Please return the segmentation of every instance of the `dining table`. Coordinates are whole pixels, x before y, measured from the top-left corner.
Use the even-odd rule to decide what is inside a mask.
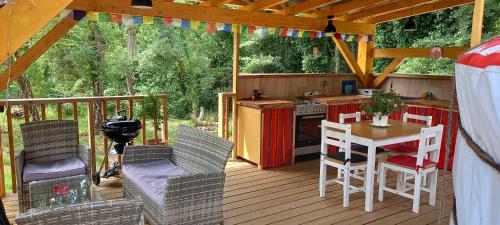
[[[384,127],[378,127],[371,124],[372,120],[364,120],[366,121],[355,122],[351,123],[351,142],[358,144],[363,145],[368,147],[367,158],[367,165],[365,189],[365,211],[369,212],[373,211],[374,180],[376,155],[376,148],[388,145],[418,140],[420,139],[421,128],[427,127],[427,125],[396,120],[388,120],[389,125]]]

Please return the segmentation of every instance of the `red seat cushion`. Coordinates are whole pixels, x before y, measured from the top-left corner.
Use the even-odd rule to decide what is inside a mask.
[[[416,164],[417,158],[412,156],[404,155],[396,155],[398,156],[394,156],[386,158],[386,161],[391,163],[407,167],[416,167]],[[425,159],[424,158],[423,165],[421,166],[425,167],[433,163],[432,161]]]
[[[412,146],[408,144],[402,143],[400,143],[398,144],[387,145],[383,147],[388,150],[397,152],[402,153],[417,153],[418,151],[418,146]]]

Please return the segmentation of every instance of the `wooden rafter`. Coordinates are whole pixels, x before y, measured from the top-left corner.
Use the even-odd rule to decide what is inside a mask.
[[[376,78],[372,83],[372,87],[376,88],[386,79],[388,75],[395,71],[405,60],[407,58],[396,58],[391,61],[391,62]]]
[[[257,11],[269,8],[274,6],[285,2],[289,0],[260,0],[254,3],[250,4],[240,8],[239,10],[248,11]]]
[[[434,0],[415,0],[411,1],[405,0],[400,0],[392,2],[391,2],[374,7],[364,10],[359,11],[355,13],[343,15],[338,18],[337,19],[345,21],[354,21],[360,19],[362,19],[368,17],[373,17],[381,14],[385,14],[393,12],[401,9],[404,8],[433,1],[436,1]]]
[[[482,29],[483,20],[484,8],[485,1],[483,0],[475,0],[473,15],[472,27],[471,34],[471,41],[470,46],[473,47],[481,43]]]
[[[232,1],[233,0],[208,0],[206,1],[201,3],[200,5],[203,6],[208,6],[219,7]]]
[[[29,49],[11,65],[10,69],[5,70],[4,72],[0,74],[0,91],[5,89],[9,83],[15,80],[33,63],[41,56],[73,27],[78,21],[74,21],[72,13],[64,18],[57,24]]]
[[[61,13],[69,4],[73,0],[62,0],[58,1],[46,0],[37,0],[35,3],[29,0],[16,0],[11,4],[7,4],[0,8],[0,63],[4,62],[7,59],[30,39],[53,19]]]
[[[332,3],[332,0],[306,0],[290,7],[285,8],[281,10],[274,12],[274,13],[278,14],[289,15],[293,15],[311,10],[317,8],[327,5]]]
[[[362,72],[363,72],[365,76],[365,80],[368,81],[372,75],[373,71],[373,67],[374,57],[373,58],[374,40],[366,41],[361,38],[359,38],[358,43],[357,58],[357,62]]]
[[[346,43],[342,39],[332,38],[346,62],[350,68],[358,77],[362,82],[365,86],[366,84],[366,77],[356,60],[356,58],[353,54],[349,49]]]
[[[169,2],[156,2],[154,9],[137,9],[130,7],[130,3],[122,0],[109,0],[105,1],[95,0],[76,0],[67,8],[88,11],[95,11],[136,15],[152,16],[169,17],[210,22],[216,22],[236,24],[244,24],[257,26],[280,27],[285,27],[297,29],[312,30],[323,30],[326,25],[327,21],[323,19],[305,18],[293,16],[283,15],[227,9],[212,7],[207,7],[184,4]],[[375,30],[375,25],[371,24],[365,24],[349,22],[337,21],[335,23],[338,32],[354,34],[374,34]]]
[[[423,14],[454,7],[472,3],[475,1],[473,0],[441,0],[439,1],[414,7],[412,7],[402,10],[391,13],[378,16],[363,20],[361,21],[368,23],[380,23],[389,21],[408,17]]]
[[[390,58],[411,57],[429,57],[429,53],[431,48],[378,48],[374,50],[374,58]],[[443,47],[442,50],[442,57],[455,58],[469,48],[467,47]]]
[[[329,9],[310,14],[311,17],[318,18],[324,18],[328,16],[333,16],[331,15],[337,16],[346,13],[346,12],[351,10],[365,7],[370,5],[371,4],[376,4],[384,1],[386,0],[353,0],[351,1],[347,1],[344,3],[336,5],[333,7]]]

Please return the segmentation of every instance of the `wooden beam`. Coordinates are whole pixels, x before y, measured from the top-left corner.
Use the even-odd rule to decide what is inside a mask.
[[[475,0],[440,0],[440,1],[409,8],[391,13],[373,17],[368,19],[362,20],[363,22],[370,23],[380,23],[389,21],[408,17],[432,12],[463,5],[472,3]]]
[[[391,61],[391,62],[376,78],[372,83],[372,87],[376,88],[385,80],[388,75],[394,71],[404,62],[406,58],[396,58]]]
[[[15,80],[31,65],[41,56],[62,37],[75,25],[78,21],[73,20],[72,13],[63,19],[57,24],[49,31],[37,42],[12,64],[10,70],[6,70],[0,74],[0,91],[5,89],[9,84],[11,82]]]
[[[374,43],[373,39],[367,42],[360,37],[358,40],[357,61],[358,64],[361,70],[364,74],[364,78],[367,82],[368,81],[373,72],[373,63],[374,59],[373,55]]]
[[[239,71],[240,45],[240,33],[241,27],[237,26],[236,30],[233,34],[233,74],[232,91],[234,94],[232,109],[233,108],[232,116],[233,115],[232,139],[234,145],[232,155],[233,159],[237,159],[238,139],[238,91]]]
[[[483,0],[475,0],[472,23],[471,37],[471,41],[470,46],[473,47],[480,44],[481,42],[482,31],[483,21],[484,7],[485,1]]]
[[[269,8],[274,6],[285,2],[289,0],[258,0],[257,2],[250,4],[240,8],[239,10],[248,11],[257,11]]]
[[[325,18],[325,17],[334,15],[335,16],[346,13],[351,10],[360,8],[368,6],[371,4],[376,4],[384,1],[386,0],[354,0],[350,1],[346,1],[345,3],[333,6],[332,8],[314,13],[310,14],[312,16],[310,17],[319,18]]]
[[[233,0],[208,0],[206,1],[201,3],[200,5],[203,6],[209,6],[218,7],[231,2]]]
[[[351,14],[346,14],[337,18],[338,20],[345,21],[356,21],[354,20],[362,19],[368,17],[373,17],[381,14],[385,14],[393,12],[399,10],[403,8],[411,7],[415,7],[416,5],[425,3],[430,2],[436,0],[414,0],[410,1],[406,0],[398,0],[400,1],[391,2],[384,4],[371,8],[364,10],[359,11]]]
[[[27,0],[17,0],[5,5],[0,8],[0,63],[4,62],[53,19],[61,13],[73,0],[62,0],[58,1],[48,0],[39,0],[35,1]]]
[[[332,3],[332,0],[306,0],[297,4],[274,12],[275,14],[288,15],[293,15],[311,10],[317,8],[327,5]]]
[[[429,57],[429,55],[431,48],[378,48],[374,50],[374,58],[390,58],[411,57],[421,57],[425,58]],[[442,50],[443,52],[442,57],[449,58],[455,58],[469,48],[467,47],[443,47]]]
[[[323,30],[326,25],[327,21],[323,19],[308,18],[292,16],[238,10],[199,6],[169,2],[156,2],[155,6],[151,9],[137,9],[130,7],[129,2],[118,0],[109,0],[105,1],[95,0],[76,0],[67,8],[87,11],[96,11],[114,13],[137,15],[167,17],[178,18],[208,22],[215,22],[235,24],[244,24],[257,26],[280,27],[309,30]],[[375,25],[339,21],[334,23],[338,32],[353,34],[375,34]]]
[[[358,78],[362,81],[363,85],[366,86],[366,79],[365,75],[360,67],[356,61],[356,59],[346,44],[342,39],[332,38],[346,62],[350,68],[353,72],[353,73],[357,74]]]

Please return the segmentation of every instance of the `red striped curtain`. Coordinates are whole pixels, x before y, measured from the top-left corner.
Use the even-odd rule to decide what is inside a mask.
[[[294,119],[293,114],[293,108],[265,108],[263,111],[263,137],[261,149],[261,164],[262,168],[269,168],[287,165],[292,163],[293,155],[293,123]]]

